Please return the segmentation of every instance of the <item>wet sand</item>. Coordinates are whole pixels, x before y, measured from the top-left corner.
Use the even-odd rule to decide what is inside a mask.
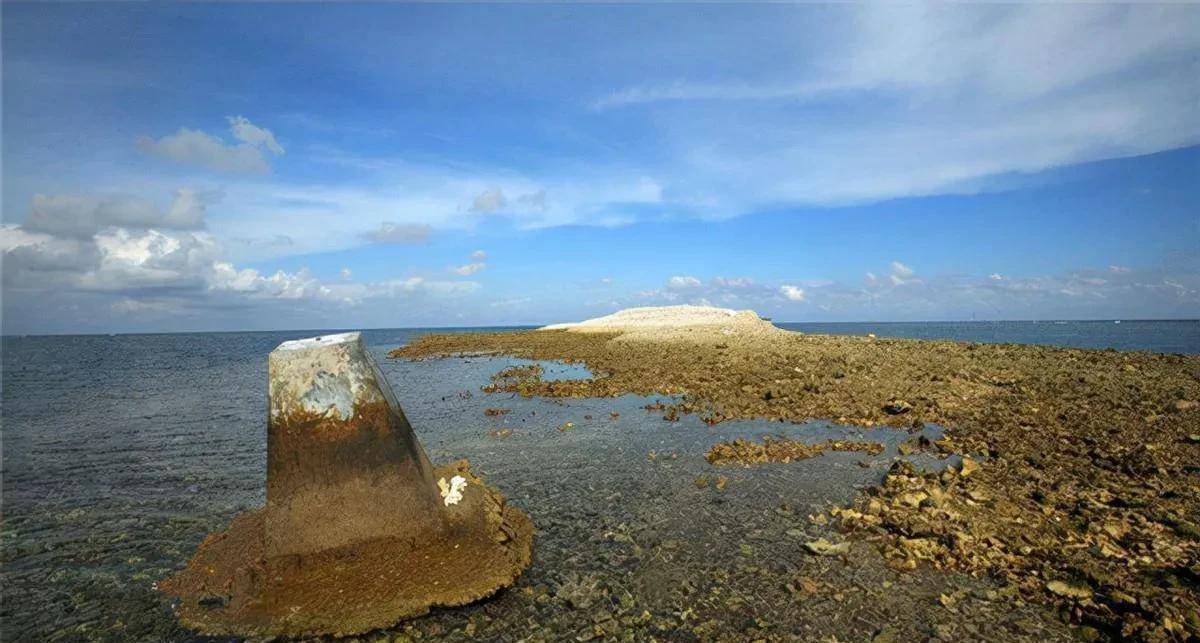
[[[931,423],[945,426],[945,436],[923,449],[968,458],[944,471],[925,472],[897,463],[880,479],[844,493],[845,510],[834,507],[807,517],[793,509],[786,529],[769,517],[777,508],[749,497],[733,498],[655,529],[662,543],[681,533],[692,555],[707,556],[736,544],[749,553],[738,575],[763,573],[763,582],[732,582],[691,565],[658,581],[645,574],[647,561],[636,558],[630,574],[646,583],[636,597],[681,591],[682,604],[696,604],[695,586],[715,596],[754,586],[755,607],[718,608],[719,600],[654,631],[685,631],[697,613],[710,617],[712,631],[693,631],[697,638],[819,636],[859,639],[898,631],[897,640],[928,637],[1049,639],[1070,636],[1166,640],[1200,636],[1200,404],[1200,357],[1034,347],[801,335],[784,332],[724,333],[717,329],[660,335],[548,331],[427,336],[393,354],[414,358],[485,352],[587,364],[596,378],[565,381],[532,376],[503,378],[494,391],[572,400],[631,395],[681,395],[661,410],[665,418],[731,428],[745,418],[790,422],[825,418],[839,424],[882,427],[907,441],[907,431]],[[848,553],[821,557],[805,546],[820,536],[836,544],[844,531],[854,539]],[[677,471],[663,490],[725,493],[695,483],[697,472]],[[864,454],[830,452],[817,458],[763,467],[792,472],[830,457],[861,458]],[[554,543],[537,543],[535,557],[554,550]],[[763,615],[761,624],[731,615]],[[528,506],[539,528],[538,507]]]

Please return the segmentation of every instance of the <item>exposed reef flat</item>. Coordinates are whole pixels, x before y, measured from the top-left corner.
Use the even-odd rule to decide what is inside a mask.
[[[1056,605],[1063,616],[1093,635],[1165,640],[1200,636],[1200,391],[1200,357],[1024,346],[804,335],[779,331],[726,332],[722,326],[694,326],[683,332],[659,332],[654,338],[638,331],[575,332],[559,330],[426,336],[392,355],[415,358],[486,352],[584,363],[602,377],[557,382],[530,376],[500,384],[524,395],[559,397],[604,397],[628,393],[685,395],[666,413],[695,412],[712,424],[741,417],[795,421],[824,417],[840,423],[908,428],[934,422],[947,429],[937,448],[966,457],[961,464],[939,473],[923,473],[899,463],[881,484],[863,492],[853,506],[832,512],[842,529],[873,541],[897,570],[926,565],[993,577],[1006,585],[998,600]]]
[[[768,463],[787,463],[820,455],[826,451],[859,451],[872,455],[876,455],[884,451],[885,446],[879,443],[833,440],[819,444],[810,444],[795,440],[767,437],[760,443],[739,438],[728,442],[722,442],[715,445],[707,452],[706,459],[712,465],[738,465],[749,466]]]

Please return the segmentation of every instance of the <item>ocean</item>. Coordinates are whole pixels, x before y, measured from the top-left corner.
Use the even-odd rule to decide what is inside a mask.
[[[1102,350],[1107,349],[1189,354],[1200,354],[1200,320],[1098,320],[1094,321],[982,321],[960,322],[848,322],[826,323],[777,323],[781,328],[813,334],[857,335],[874,334],[879,337],[998,343],[1031,344]]]
[[[181,566],[206,534],[222,529],[236,513],[264,504],[266,356],[279,342],[331,332],[301,331],[2,338],[3,522],[0,532],[0,579],[5,589],[0,614],[5,640],[189,640],[153,584]],[[591,580],[623,587],[634,563],[608,534],[635,534],[642,542],[671,543],[670,562],[641,561],[638,574],[654,572],[657,583],[689,583],[731,566],[760,562],[763,571],[787,555],[796,537],[821,537],[823,527],[796,524],[779,506],[803,513],[850,500],[863,487],[879,481],[906,433],[883,429],[736,421],[709,427],[690,415],[670,424],[641,408],[658,397],[552,400],[480,393],[492,373],[523,361],[498,356],[421,361],[387,360],[384,353],[431,329],[393,329],[363,333],[432,459],[443,462],[464,457],[530,514],[538,528],[534,565],[519,582],[527,588],[587,585]],[[1200,353],[1200,321],[1134,322],[879,324],[780,324],[804,332],[1057,344],[1077,347]],[[713,472],[702,456],[715,441],[772,434],[818,441],[830,438],[878,440],[890,448],[877,457],[837,452],[784,467],[729,471],[730,489],[716,496],[692,482]],[[519,634],[535,622],[563,635],[590,624],[587,611],[548,611],[529,594],[513,591],[496,597],[488,614]],[[753,595],[776,591],[782,581],[766,571],[724,580],[723,591]],[[469,608],[439,611],[421,622],[443,632],[464,628],[479,613]],[[630,585],[625,591],[653,612],[664,598]],[[483,416],[489,406],[513,409],[498,419]],[[556,368],[549,377],[578,376],[577,368]],[[729,534],[755,533],[752,547]],[[497,439],[488,431],[513,428],[512,437]]]

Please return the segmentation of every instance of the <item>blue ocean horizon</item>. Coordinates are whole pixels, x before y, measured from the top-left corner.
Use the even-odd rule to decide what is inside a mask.
[[[778,328],[809,334],[875,336],[883,338],[1036,345],[1098,350],[1145,351],[1175,354],[1200,354],[1200,319],[1160,319],[1156,320],[1013,320],[997,321],[801,322],[772,321]],[[358,330],[365,333],[369,342],[384,341],[396,333],[413,334],[447,332],[485,332],[534,329],[538,324],[519,325],[362,328],[321,328],[274,330],[243,330],[26,335],[6,334],[2,336],[5,342],[26,338],[69,338],[74,337],[267,334],[277,336],[300,337]]]
[[[4,337],[0,365],[5,531],[0,546],[0,583],[10,590],[0,612],[6,631],[13,640],[76,640],[75,632],[117,632],[109,638],[190,642],[195,636],[182,629],[151,584],[179,567],[203,536],[223,528],[234,515],[265,503],[267,356],[283,341],[338,332],[332,328],[283,331]],[[386,358],[388,351],[432,332],[481,332],[483,328],[363,329],[365,339],[431,454],[439,462],[466,458],[548,515],[569,515],[579,507],[606,506],[582,519],[553,521],[539,545],[543,563],[531,570],[536,583],[551,582],[553,571],[577,564],[569,553],[627,515],[678,516],[680,534],[700,515],[704,524],[736,524],[763,530],[761,505],[740,500],[720,506],[695,490],[694,479],[712,473],[702,454],[715,441],[788,433],[809,438],[867,439],[863,428],[748,420],[708,426],[695,414],[670,423],[643,410],[652,399],[635,396],[557,400],[479,394],[491,375],[520,361],[506,356],[419,361]],[[1183,321],[1096,322],[778,323],[798,332],[1053,345],[1200,354],[1200,321]],[[881,481],[893,450],[870,469],[856,465],[859,455],[839,454],[840,466],[792,467],[734,485],[726,492],[800,507],[850,503],[857,488]],[[695,560],[711,561],[714,550],[731,566],[743,558],[725,532],[702,530]],[[651,464],[645,454],[656,451],[684,454],[667,468]],[[522,435],[498,442],[486,431],[510,422]],[[880,427],[869,440],[892,440],[893,448],[910,434]],[[500,403],[516,411],[490,424],[484,409]],[[589,422],[599,430],[559,431],[563,422]],[[617,505],[608,494],[615,488],[630,490]],[[626,574],[627,568],[614,565],[607,573]],[[795,545],[781,538],[779,552]],[[454,619],[453,611],[433,618]]]

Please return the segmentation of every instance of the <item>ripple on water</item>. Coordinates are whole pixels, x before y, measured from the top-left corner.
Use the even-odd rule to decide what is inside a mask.
[[[529,513],[538,529],[534,563],[518,583],[525,591],[503,592],[486,607],[440,611],[425,621],[457,628],[484,612],[517,632],[541,621],[563,630],[591,627],[591,613],[535,599],[545,587],[586,604],[586,588],[599,582],[609,600],[629,601],[649,611],[669,613],[683,588],[711,585],[721,572],[754,560],[771,573],[734,575],[719,582],[729,597],[776,593],[797,549],[793,531],[806,536],[826,533],[801,517],[850,501],[860,488],[879,482],[908,433],[891,429],[742,420],[710,426],[687,414],[672,423],[642,407],[663,397],[550,400],[480,392],[493,373],[530,360],[481,356],[415,362],[385,359],[382,353],[409,338],[404,332],[366,333],[422,443],[436,462],[464,458]],[[152,584],[183,565],[204,535],[223,528],[236,513],[264,503],[266,354],[280,342],[312,332],[70,338],[67,351],[52,338],[4,339],[4,520],[0,543],[5,598],[0,614],[9,639],[187,639]],[[752,468],[712,467],[703,458],[711,444],[739,437],[758,439],[770,435],[820,442],[830,439],[868,440],[888,445],[880,455],[832,451],[801,462]],[[542,362],[546,379],[578,379],[591,376],[582,365]],[[784,619],[787,601],[729,608]],[[699,476],[728,478],[723,491],[695,484]],[[487,408],[509,408],[506,414],[488,418]]]

